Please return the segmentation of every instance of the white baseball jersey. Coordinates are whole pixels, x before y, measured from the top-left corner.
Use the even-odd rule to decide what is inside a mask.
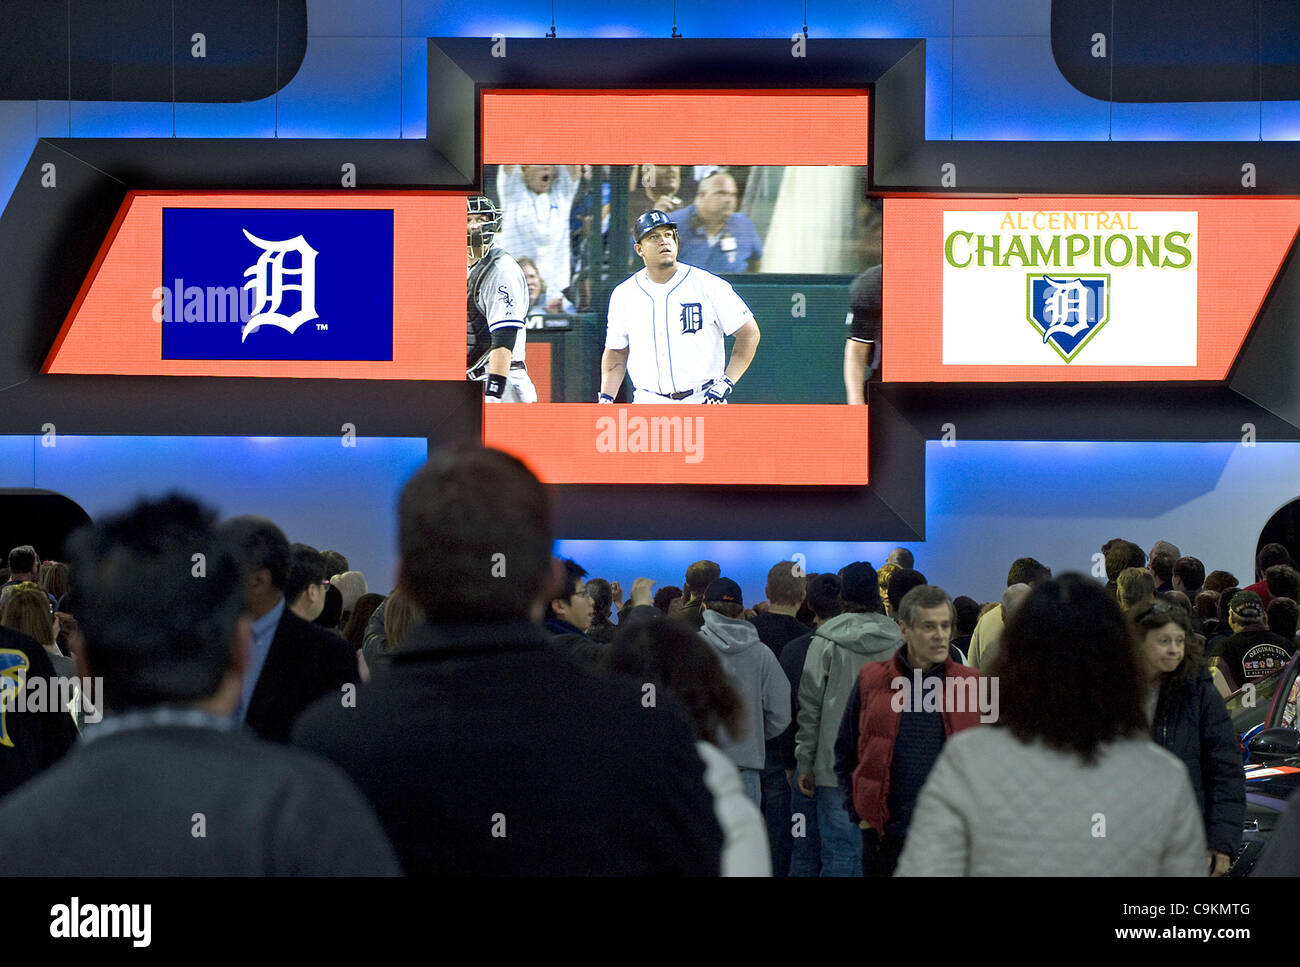
[[[529,297],[525,275],[514,258],[495,246],[470,270],[468,280],[469,314],[467,366],[471,366],[489,350],[493,333],[504,327],[517,327],[518,331],[512,348],[512,362],[524,362],[526,337],[523,319],[528,309]]]
[[[605,349],[628,350],[627,373],[635,388],[644,392],[664,395],[697,390],[706,382],[723,376],[725,367],[725,335],[732,335],[753,318],[750,309],[727,281],[699,268],[679,263],[676,272],[665,284],[651,282],[644,268],[615,288],[610,299]]]

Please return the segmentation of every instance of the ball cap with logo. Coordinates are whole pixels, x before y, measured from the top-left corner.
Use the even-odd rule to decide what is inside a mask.
[[[705,591],[703,601],[708,602],[728,602],[743,605],[741,589],[736,582],[728,578],[720,577],[709,584]]]
[[[1243,589],[1234,595],[1230,604],[1230,612],[1245,621],[1261,621],[1264,611],[1261,597],[1255,592]]]
[[[646,234],[660,227],[666,226],[672,228],[676,231],[677,226],[667,214],[656,209],[652,209],[645,212],[637,218],[635,225],[635,231],[634,235],[635,241],[639,243]]]

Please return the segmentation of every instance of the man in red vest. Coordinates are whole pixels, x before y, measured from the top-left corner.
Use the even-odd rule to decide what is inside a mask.
[[[900,602],[898,617],[905,644],[888,660],[863,665],[845,711],[835,748],[835,771],[848,800],[850,814],[863,830],[863,876],[891,876],[901,853],[917,797],[948,736],[980,723],[982,714],[996,716],[996,690],[991,704],[980,687],[980,672],[951,660],[949,652],[953,618],[952,599],[939,587],[924,585],[911,589]]]

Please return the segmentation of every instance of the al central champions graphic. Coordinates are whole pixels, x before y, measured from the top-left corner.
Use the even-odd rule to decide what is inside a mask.
[[[993,210],[944,212],[943,253],[943,363],[985,365],[1192,365],[1196,364],[1197,312],[1197,212],[1158,211],[1074,211]]]

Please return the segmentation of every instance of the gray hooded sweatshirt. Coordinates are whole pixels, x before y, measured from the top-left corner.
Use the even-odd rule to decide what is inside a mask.
[[[837,787],[838,783],[834,768],[834,746],[848,699],[857,684],[861,668],[866,664],[890,659],[902,643],[901,631],[892,619],[876,613],[847,613],[828,620],[817,629],[809,648],[799,686],[799,709],[796,742],[797,775],[814,773],[815,785]]]
[[[725,671],[745,704],[746,733],[742,739],[733,739],[726,728],[720,730],[717,746],[740,768],[761,770],[765,763],[765,741],[781,734],[791,723],[790,684],[775,655],[759,638],[756,628],[747,620],[726,618],[716,611],[704,611],[704,624],[701,635],[718,653]]]

